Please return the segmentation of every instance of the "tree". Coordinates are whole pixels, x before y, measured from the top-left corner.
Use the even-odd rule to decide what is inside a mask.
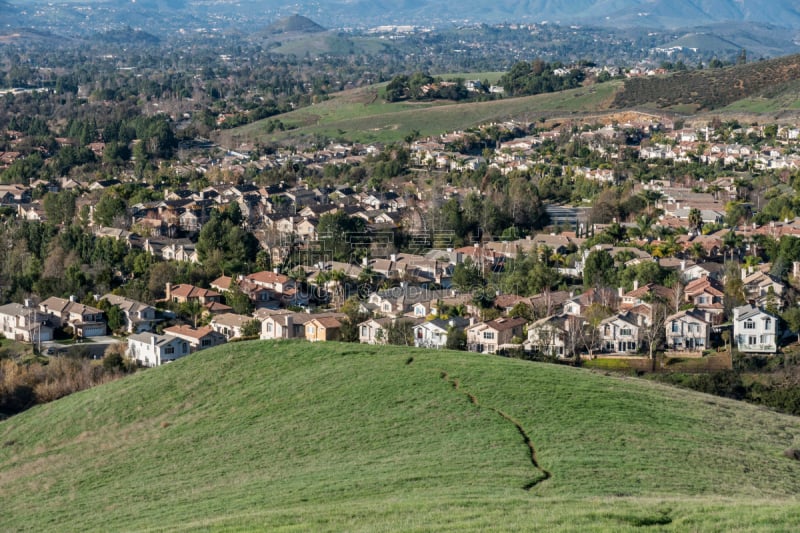
[[[118,196],[115,192],[110,192],[106,191],[94,207],[92,217],[95,224],[102,226],[113,226],[120,215],[124,216],[126,212],[127,206],[124,200]]]
[[[598,347],[601,336],[600,326],[602,321],[609,317],[612,313],[609,308],[598,303],[594,303],[589,306],[585,312],[585,322],[581,329],[581,339],[584,347],[591,357],[595,349]]]
[[[258,319],[254,319],[245,323],[242,328],[242,337],[259,337],[261,330],[261,323]]]
[[[789,308],[783,313],[782,317],[789,327],[790,331],[795,332],[798,336],[798,342],[800,342],[800,307],[795,306]]]
[[[616,272],[614,268],[614,261],[610,254],[604,250],[594,250],[588,256],[585,261],[584,268],[584,285],[586,288],[595,287],[613,287],[616,283]]]
[[[691,208],[688,215],[688,220],[689,228],[693,230],[697,233],[700,233],[703,225],[703,221],[701,211],[696,208]]]
[[[463,292],[472,292],[485,286],[485,281],[477,267],[472,262],[468,257],[464,262],[456,265],[454,269],[451,282],[454,287]]]
[[[446,345],[446,349],[464,351],[467,347],[467,336],[465,330],[451,327],[448,330]]]
[[[649,321],[644,329],[644,335],[648,345],[649,356],[655,366],[655,351],[661,344],[665,337],[665,328],[666,320],[669,315],[669,310],[666,304],[659,301],[651,302],[651,312]]]
[[[401,319],[389,325],[385,328],[387,332],[387,344],[402,346],[414,346],[413,330],[413,326],[410,321]]]

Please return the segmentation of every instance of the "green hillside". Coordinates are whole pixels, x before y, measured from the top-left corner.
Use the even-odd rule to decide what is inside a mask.
[[[559,530],[590,531],[638,531],[650,524],[671,531],[790,531],[800,520],[800,463],[782,455],[787,448],[800,446],[800,420],[747,405],[637,380],[491,356],[340,344],[251,342],[225,346],[33,409],[0,424],[0,529],[40,531],[199,530],[368,531]]]
[[[224,132],[222,142],[227,143],[234,138],[240,141],[301,142],[319,135],[356,142],[398,142],[415,130],[425,136],[466,129],[488,121],[512,118],[532,121],[540,117],[606,110],[621,86],[620,81],[602,84],[560,92],[517,98],[508,98],[485,102],[457,103],[441,101],[429,102],[406,102],[388,103],[381,96],[381,85],[342,92],[323,102],[262,121]],[[267,122],[280,120],[292,130],[267,133]]]

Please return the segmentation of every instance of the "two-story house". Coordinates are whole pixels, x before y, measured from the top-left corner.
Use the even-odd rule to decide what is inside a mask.
[[[51,297],[39,304],[39,310],[43,313],[50,316],[50,319],[56,327],[70,327],[77,337],[91,337],[106,335],[106,324],[103,311],[99,309],[79,303],[74,296],[68,300],[56,297]]]
[[[469,324],[469,320],[461,317],[453,317],[448,319],[437,318],[415,325],[413,328],[414,346],[418,347],[438,349],[442,349],[447,347],[448,337],[452,331],[463,331]]]
[[[523,339],[523,329],[528,320],[521,318],[498,318],[493,320],[476,324],[467,329],[467,345],[469,351],[483,353],[496,353],[503,345],[511,345],[513,340],[518,339]]]
[[[778,322],[777,318],[762,310],[751,305],[740,306],[733,309],[733,325],[734,341],[737,349],[742,352],[755,353],[776,353],[778,338]]]
[[[631,313],[623,312],[600,321],[599,328],[601,348],[604,352],[628,354],[635,353],[642,347],[642,323],[637,318],[642,316]]]
[[[358,324],[359,336],[359,342],[363,344],[387,344],[388,336],[387,328],[392,325],[394,319],[387,317],[382,318],[373,318],[365,321]]]
[[[191,353],[201,350],[213,347],[227,342],[225,336],[215,331],[209,326],[195,328],[187,325],[171,326],[163,330],[165,334],[181,339],[189,343]]]
[[[684,289],[684,293],[686,302],[691,303],[705,315],[705,320],[713,324],[718,324],[722,322],[724,309],[724,287],[716,280],[707,276],[703,276],[688,283]]]
[[[53,328],[48,315],[42,313],[31,305],[24,305],[16,303],[0,306],[0,332],[5,338],[30,343],[45,342],[53,339]]]
[[[213,317],[210,323],[210,327],[216,332],[222,335],[228,340],[235,338],[241,338],[244,334],[244,330],[248,323],[253,322],[254,318],[249,316],[232,313],[223,313]]]
[[[666,349],[677,351],[702,351],[710,346],[711,323],[707,320],[705,312],[693,309],[681,311],[667,317],[665,321]]]
[[[544,317],[532,323],[528,328],[528,335],[525,344],[526,351],[539,353],[544,355],[561,358],[572,357],[578,348],[580,331],[584,326],[584,320],[577,316],[565,314]]]
[[[154,326],[158,321],[156,318],[156,309],[150,305],[110,293],[109,293],[100,298],[110,304],[119,307],[123,314],[124,319],[123,328],[127,333],[139,333],[152,330]]]
[[[190,353],[190,347],[188,341],[168,335],[158,335],[148,332],[135,334],[128,337],[128,344],[127,355],[132,359],[142,366],[151,367],[159,366],[166,363],[171,362]]]
[[[342,325],[341,321],[337,318],[332,316],[313,318],[305,324],[306,339],[312,342],[334,341],[339,339]]]

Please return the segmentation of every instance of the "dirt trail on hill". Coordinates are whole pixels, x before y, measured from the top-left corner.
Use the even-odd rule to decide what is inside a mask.
[[[496,408],[487,406],[482,406],[475,395],[461,388],[460,383],[457,378],[450,378],[449,374],[445,371],[441,371],[440,378],[452,386],[454,390],[460,392],[466,396],[472,405],[479,407],[484,407],[494,412],[505,420],[513,424],[523,439],[524,443],[528,449],[531,463],[542,475],[538,478],[531,481],[523,486],[524,490],[529,491],[541,483],[551,478],[552,474],[548,471],[540,466],[534,445],[530,437],[523,427],[520,422],[515,419],[510,415]]]

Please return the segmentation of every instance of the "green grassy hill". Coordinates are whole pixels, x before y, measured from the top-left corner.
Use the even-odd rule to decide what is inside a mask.
[[[387,103],[381,96],[382,85],[342,92],[323,102],[265,120],[223,132],[221,143],[228,145],[235,137],[239,142],[246,141],[301,142],[319,135],[356,142],[398,142],[415,129],[425,136],[466,129],[488,121],[514,118],[533,121],[538,118],[575,113],[600,111],[608,108],[616,92],[621,86],[621,82],[611,82],[562,92],[484,102],[456,103],[447,101]],[[292,129],[288,131],[268,133],[266,123],[278,119]]]
[[[800,420],[747,405],[641,381],[568,368],[474,354],[332,344],[249,342],[217,348],[29,411],[0,424],[0,529],[40,531],[201,530],[252,531],[433,531],[506,530],[638,531],[649,524],[673,531],[790,531],[800,520],[800,463],[783,457],[785,449],[800,446]]]

